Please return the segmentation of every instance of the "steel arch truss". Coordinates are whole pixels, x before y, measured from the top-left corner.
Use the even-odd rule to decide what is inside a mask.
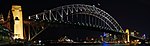
[[[40,21],[43,22],[41,21],[53,22],[57,22],[61,23],[64,22],[62,23],[74,24],[86,26],[95,27],[102,29],[110,30],[113,31],[117,32],[124,33],[123,29],[121,27],[114,18],[104,11],[94,6],[87,5],[81,4],[74,4],[70,5],[67,5],[59,7],[49,10],[39,13],[35,15],[29,16],[29,19],[36,21]]]

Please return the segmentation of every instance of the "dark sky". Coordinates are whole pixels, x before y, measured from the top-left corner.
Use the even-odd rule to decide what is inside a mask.
[[[27,18],[27,16],[33,15],[37,13],[41,12],[45,10],[51,9],[59,6],[70,4],[84,4],[95,5],[95,6],[100,8],[101,9],[102,9],[107,12],[117,20],[120,25],[121,25],[124,30],[127,28],[131,29],[132,30],[141,31],[139,32],[147,33],[147,35],[150,31],[149,32],[150,26],[149,28],[150,24],[150,21],[149,23],[150,17],[150,1],[148,0],[39,0],[41,1],[37,0],[0,0],[0,7],[1,13],[2,11],[5,15],[6,14],[8,10],[11,6],[11,4],[18,4],[22,5],[23,10],[24,18]],[[99,6],[98,7],[98,2],[101,5]]]

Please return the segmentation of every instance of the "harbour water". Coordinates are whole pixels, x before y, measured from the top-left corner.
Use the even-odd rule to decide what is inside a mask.
[[[32,44],[28,43],[30,44],[26,43],[19,43],[15,44],[8,44],[3,46],[150,46],[150,44],[121,44],[107,43],[50,43],[36,44]]]

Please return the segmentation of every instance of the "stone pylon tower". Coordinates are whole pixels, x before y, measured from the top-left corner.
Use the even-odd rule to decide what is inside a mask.
[[[23,22],[22,9],[20,5],[12,5],[12,10],[11,8],[12,11],[14,23],[14,39],[24,39],[23,34]]]

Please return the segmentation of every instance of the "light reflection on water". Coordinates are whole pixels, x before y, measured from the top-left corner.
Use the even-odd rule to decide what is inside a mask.
[[[110,45],[105,42],[104,43],[103,41],[102,46],[108,46]]]
[[[150,46],[147,44],[139,44],[141,45],[133,44],[111,44],[104,42],[102,43],[92,43],[94,44],[88,43],[61,43],[49,44],[45,44],[45,46]],[[33,44],[33,46],[34,46],[34,45]]]
[[[100,44],[78,44],[80,45],[76,44],[71,44],[69,45],[63,44],[64,45],[60,44],[62,45],[56,44],[58,45],[54,44],[56,45],[49,45],[52,46],[128,46],[130,45],[120,44],[113,44],[104,43]]]
[[[48,46],[150,46],[148,45],[144,45],[146,44],[140,45],[133,45],[121,44],[113,44],[104,43],[100,44],[79,44],[81,45],[75,44],[68,44],[70,45],[62,44],[60,45],[58,44],[53,45],[49,44],[51,45],[45,45]],[[33,44],[33,46],[34,46],[34,45]]]

